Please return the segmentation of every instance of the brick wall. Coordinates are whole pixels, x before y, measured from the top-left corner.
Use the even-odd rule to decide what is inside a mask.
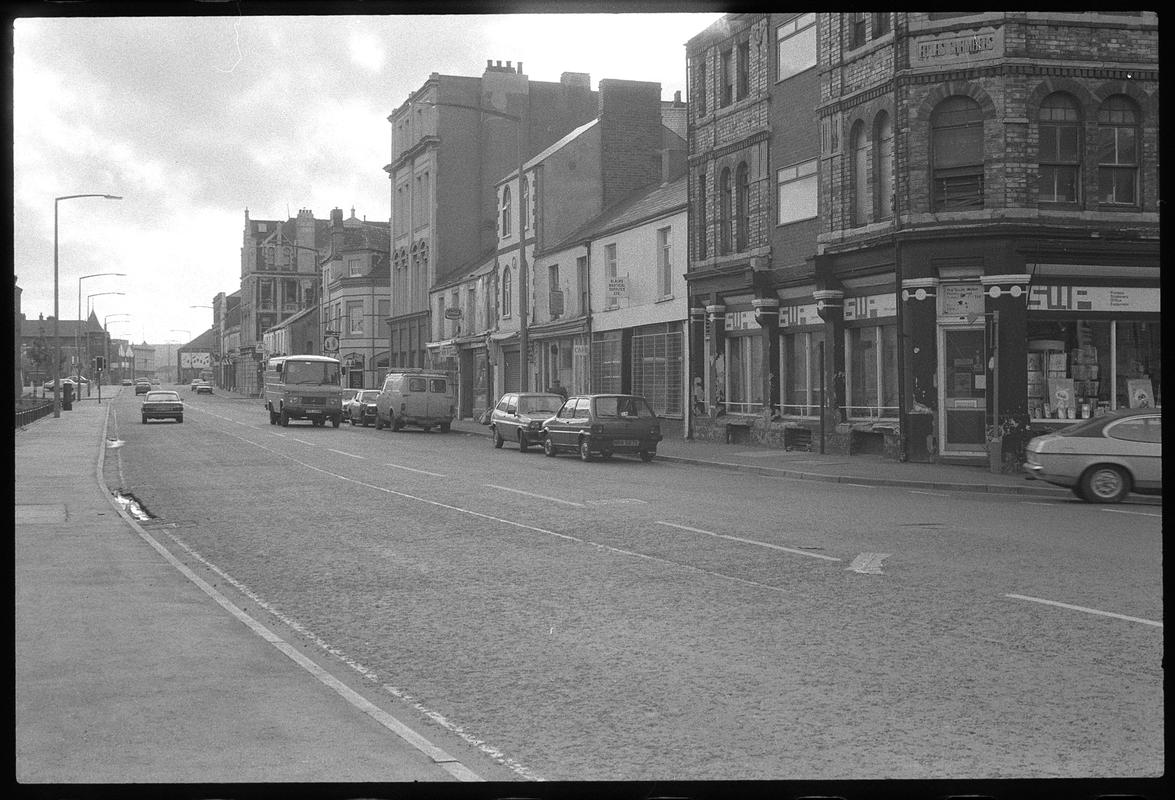
[[[606,207],[637,189],[659,181],[661,177],[661,154],[662,139],[659,83],[608,79],[599,82],[599,108],[603,158],[603,202]]]

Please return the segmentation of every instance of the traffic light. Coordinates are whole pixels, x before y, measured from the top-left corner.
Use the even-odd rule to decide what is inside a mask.
[[[97,370],[100,371],[105,370],[106,366],[106,361],[105,357],[101,356],[97,356],[95,359],[95,365]]]

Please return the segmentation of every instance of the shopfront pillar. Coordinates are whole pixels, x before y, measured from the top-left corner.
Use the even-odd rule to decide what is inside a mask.
[[[906,460],[916,462],[930,462],[936,450],[934,439],[938,402],[936,383],[937,367],[937,300],[939,279],[934,277],[904,279],[901,286],[902,320],[901,345],[904,349],[904,368],[901,377],[906,403],[903,434]]]
[[[826,436],[836,430],[836,426],[845,421],[844,407],[847,401],[845,397],[845,377],[844,312],[844,290],[824,289],[813,292],[817,313],[825,324],[825,338],[824,383],[826,388],[822,412],[822,421]]]
[[[985,316],[989,350],[995,348],[992,376],[994,391],[989,392],[989,413],[993,414],[993,424],[1026,423],[1028,419],[1027,398],[1027,292],[1030,278],[1028,274],[985,275],[981,279],[985,297]]]
[[[703,396],[702,401],[704,405],[707,357],[706,352],[706,311],[704,306],[691,306],[689,310],[688,345],[688,362],[689,407],[693,410],[698,399],[695,395],[695,382],[700,379],[702,387]]]
[[[726,306],[722,304],[710,304],[705,307],[706,319],[711,332],[706,350],[706,375],[705,379],[706,399],[706,407],[713,412],[719,402],[725,403],[725,320]],[[718,374],[717,363],[720,356],[723,360],[723,374]]]
[[[764,358],[762,395],[764,399],[764,405],[774,414],[778,413],[780,406],[780,382],[778,373],[780,361],[779,342],[779,298],[757,298],[752,301],[756,322],[761,326],[762,334],[765,338],[763,350]]]

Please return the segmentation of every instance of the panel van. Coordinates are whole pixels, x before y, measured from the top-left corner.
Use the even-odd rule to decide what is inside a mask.
[[[435,426],[442,432],[448,432],[457,410],[456,383],[449,373],[415,368],[391,372],[386,377],[376,402],[375,426],[378,431],[386,425],[394,431],[400,431],[406,424],[419,427],[426,431]]]

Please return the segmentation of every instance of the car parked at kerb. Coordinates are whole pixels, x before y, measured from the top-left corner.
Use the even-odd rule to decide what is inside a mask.
[[[637,454],[645,463],[655,458],[657,445],[662,439],[659,420],[644,396],[621,394],[595,394],[569,398],[554,416],[543,424],[543,443],[545,455],[552,457],[561,452],[577,452],[583,461],[590,461],[597,454],[606,459],[616,453]]]
[[[516,442],[523,453],[532,444],[541,444],[543,437],[543,424],[557,413],[565,401],[561,395],[548,393],[509,392],[503,395],[492,410],[489,424],[494,448],[501,448],[506,441]]]

